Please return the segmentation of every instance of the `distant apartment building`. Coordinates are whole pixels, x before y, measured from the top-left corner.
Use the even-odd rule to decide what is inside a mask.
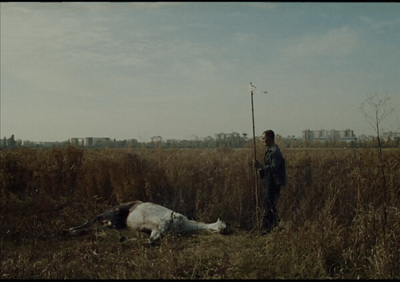
[[[385,141],[390,140],[400,140],[400,132],[396,132],[390,131],[388,132],[386,132],[382,133],[382,137]]]
[[[106,144],[110,142],[110,138],[106,137],[87,137],[83,138],[72,138],[71,137],[70,142],[72,145],[87,146],[91,146],[102,145]]]
[[[353,130],[348,129],[344,130],[334,130],[336,129],[328,130],[323,130],[325,129],[318,130],[314,130],[306,129],[308,130],[303,130],[302,136],[302,140],[307,142],[312,141],[347,141],[345,142],[357,141],[357,137],[354,134]]]

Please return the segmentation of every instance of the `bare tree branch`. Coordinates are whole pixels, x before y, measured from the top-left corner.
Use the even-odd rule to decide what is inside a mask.
[[[379,126],[384,119],[388,116],[395,111],[395,108],[390,107],[388,94],[386,93],[385,97],[382,99],[379,98],[377,92],[373,95],[369,95],[365,101],[361,105],[360,109],[367,121],[373,128],[378,135],[379,133]]]

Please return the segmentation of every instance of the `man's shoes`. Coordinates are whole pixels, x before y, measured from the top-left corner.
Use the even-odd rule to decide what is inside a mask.
[[[270,233],[272,230],[271,228],[266,228],[262,230],[260,234],[262,236],[264,236]]]

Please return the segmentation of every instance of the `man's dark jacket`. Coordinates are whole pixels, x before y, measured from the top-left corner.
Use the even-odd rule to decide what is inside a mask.
[[[274,146],[274,147],[267,149],[264,156],[264,167],[259,170],[260,176],[262,179],[264,184],[268,186],[272,185],[275,186],[286,186],[286,171],[285,160],[278,146]]]

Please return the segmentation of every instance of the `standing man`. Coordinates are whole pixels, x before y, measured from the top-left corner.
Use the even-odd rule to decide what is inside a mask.
[[[262,164],[256,160],[254,166],[258,169],[258,173],[262,181],[263,187],[262,191],[263,197],[263,202],[265,211],[263,219],[263,224],[262,226],[263,230],[262,234],[264,235],[271,231],[274,227],[278,225],[280,221],[276,206],[277,201],[280,195],[280,187],[286,185],[286,171],[285,160],[279,148],[275,143],[275,133],[271,130],[265,130],[262,135],[262,140],[265,144],[267,149],[266,149],[264,157],[264,164]]]

